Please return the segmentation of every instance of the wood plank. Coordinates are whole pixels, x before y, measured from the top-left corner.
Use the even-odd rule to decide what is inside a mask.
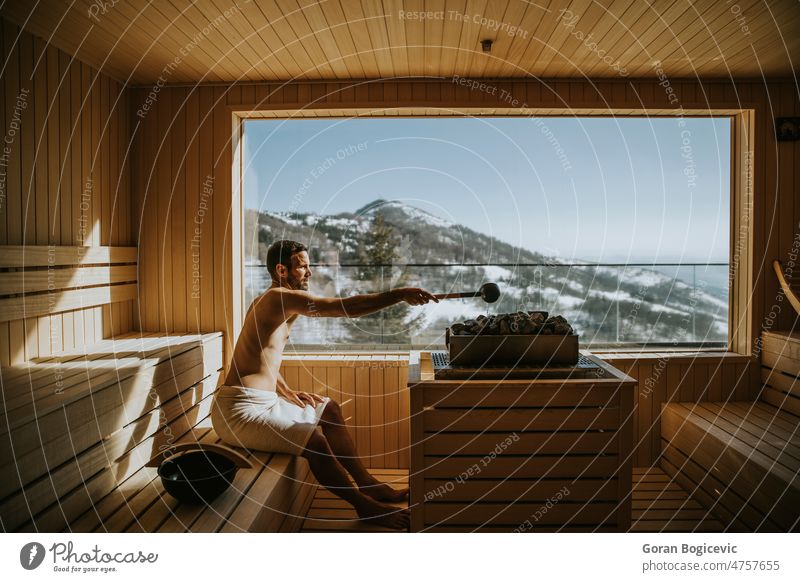
[[[528,409],[520,408],[496,410],[486,409],[461,409],[425,410],[422,414],[426,431],[440,431],[444,432],[463,431],[510,431],[549,430],[583,430],[614,429],[618,426],[619,410],[611,407],[591,409]]]
[[[79,533],[86,533],[94,531],[98,528],[102,531],[107,531],[104,526],[111,515],[129,504],[132,499],[157,477],[157,468],[151,467],[142,467],[92,506],[92,507],[68,525],[68,531]],[[190,431],[178,439],[177,443],[201,441],[208,442],[208,436],[213,430],[209,428],[203,428],[195,431]]]
[[[162,422],[188,407],[200,396],[198,385],[221,367],[221,361],[212,366],[201,363],[156,386],[151,386],[148,380],[133,377],[117,386],[78,401],[75,405],[55,411],[44,418],[14,429],[12,442],[5,434],[2,440],[2,468],[10,474],[15,469],[16,479],[6,481],[11,486],[26,483],[44,474],[50,469],[89,448],[130,423],[149,424],[143,420],[148,417],[156,417]],[[4,494],[10,493],[4,485],[0,490]],[[216,377],[211,382],[216,384]]]
[[[763,455],[735,441],[725,441],[722,432],[697,417],[687,417],[679,405],[671,405],[665,409],[663,436],[674,446],[702,466],[706,467],[724,483],[746,497],[752,505],[788,530],[795,519],[797,503],[793,501],[800,488],[800,479],[787,470],[771,462]]]
[[[408,469],[410,465],[410,428],[411,424],[410,411],[410,392],[408,388],[408,380],[409,374],[407,361],[404,366],[397,369],[398,377],[399,397],[399,414],[398,418],[399,428],[399,434],[398,468]]]
[[[58,290],[126,282],[135,282],[137,278],[137,265],[68,268],[28,271],[0,272],[0,295],[27,293]]]
[[[8,398],[5,405],[15,412],[10,420],[7,415],[0,422],[3,429],[8,430],[4,422],[9,421],[12,428],[53,410],[85,396],[87,392],[96,391],[138,372],[147,374],[146,369],[174,358],[192,358],[183,354],[194,347],[198,347],[199,341],[184,337],[182,342],[156,349],[147,359],[133,358],[115,359],[112,366],[87,367],[91,370],[86,376],[94,381],[87,383],[83,383],[83,378],[80,374],[69,381],[64,380],[58,390],[53,390],[39,396],[37,388],[52,388],[55,375],[59,373],[60,364],[56,364],[53,370],[46,372],[39,384],[28,381],[23,377],[19,396]],[[203,344],[207,344],[210,351],[218,350],[221,341],[217,334],[208,334],[202,337]],[[163,366],[153,371],[154,375],[152,381],[157,384],[173,376],[169,369]]]
[[[728,409],[730,405],[717,405],[713,403],[709,403],[701,407],[692,410],[748,445],[760,451],[791,470],[800,470],[800,434],[794,443],[769,431],[762,428],[747,416],[743,417]]]
[[[616,503],[572,504],[567,501],[561,501],[546,511],[542,511],[542,505],[537,503],[532,504],[524,503],[502,504],[495,503],[455,504],[443,504],[431,503],[426,509],[426,525],[508,525],[519,526],[539,512],[543,515],[536,523],[546,525],[593,525],[606,524],[613,519]]]
[[[194,504],[182,503],[168,494],[160,483],[157,484],[157,495],[144,512],[126,529],[130,532],[151,532],[174,533],[189,531],[214,531],[212,523],[217,523],[225,518],[253,482],[264,469],[264,465],[268,463],[270,455],[265,453],[253,453],[239,450],[256,466],[252,469],[239,469],[230,487],[223,492],[220,496],[208,503]],[[202,530],[204,524],[208,529]]]
[[[129,440],[131,435],[120,432],[118,438],[101,444],[80,455],[77,459],[61,465],[46,477],[32,484],[23,493],[14,495],[0,502],[0,514],[6,527],[10,530],[15,530],[27,520],[34,519],[37,528],[47,531],[58,531],[76,516],[84,512],[121,482],[137,471],[160,445],[185,433],[208,416],[212,398],[207,397],[168,424],[162,424],[158,432],[139,441]]]
[[[385,435],[384,440],[384,467],[399,468],[399,450],[400,446],[399,431],[399,425],[401,421],[399,417],[400,403],[399,374],[395,367],[382,368],[382,381],[384,394],[383,398]]]
[[[633,417],[635,394],[636,386],[628,383],[620,386],[618,432],[618,437],[616,454],[620,461],[620,465],[616,472],[616,476],[618,483],[616,500],[618,504],[615,511],[618,528],[622,533],[629,530],[631,522],[631,503],[633,456],[633,434],[634,430]]]
[[[779,355],[786,355],[795,360],[800,359],[800,336],[794,332],[764,330],[761,335],[762,343],[764,350]]]
[[[186,112],[187,90],[182,88],[176,88],[175,93],[176,102],[173,122],[167,147],[177,154],[173,160],[172,174],[170,189],[172,193],[168,226],[172,239],[172,244],[166,248],[171,254],[172,275],[171,294],[173,318],[171,329],[186,331],[188,327],[187,299],[191,294],[191,286],[187,284],[187,278],[191,278],[191,266],[186,261],[186,248],[191,246],[192,234],[191,229],[195,224],[186,222],[186,203],[187,193],[186,186],[188,143],[186,137]]]
[[[370,366],[369,371],[369,386],[370,450],[369,467],[380,468],[386,466],[384,457],[386,450],[385,435],[386,431],[384,409],[384,400],[386,396],[386,387],[384,383],[384,374],[381,368]]]
[[[616,502],[618,485],[616,479],[541,479],[528,481],[513,479],[491,479],[467,480],[463,482],[441,479],[425,479],[423,498],[433,503],[446,502],[480,503],[487,502],[539,502],[543,504],[554,498],[560,491],[565,500],[590,502],[609,501]]]
[[[506,433],[426,433],[423,448],[426,455],[477,455],[482,456],[492,454],[501,446],[504,452],[513,453],[517,451],[533,451],[533,454],[579,454],[617,451],[618,434],[614,432],[578,431],[574,432],[518,432],[514,439]]]
[[[201,513],[209,507],[204,504],[185,504],[170,496],[163,487],[163,483],[159,478],[150,483],[150,487],[157,492],[157,496],[148,506],[146,510],[136,514],[136,518],[125,531],[130,532],[154,532],[159,531],[176,533],[185,531],[186,527]],[[221,441],[213,431],[209,431],[199,442],[213,444]]]
[[[775,390],[766,386],[762,388],[759,395],[760,399],[797,417],[800,417],[800,398],[794,396],[781,391]]]
[[[425,525],[424,480],[425,476],[421,470],[425,465],[424,447],[425,431],[424,422],[421,414],[415,414],[409,419],[410,429],[409,456],[411,473],[409,477],[410,493],[409,497],[410,519],[410,532],[421,532]],[[407,388],[410,398],[409,407],[413,410],[423,410],[423,389],[419,387]],[[409,380],[418,370],[418,361],[409,360]],[[450,478],[451,474],[444,472],[444,478]],[[412,353],[412,357],[416,360],[419,357]]]
[[[794,416],[783,413],[778,409],[767,404],[756,401],[752,403],[731,403],[727,405],[728,409],[735,413],[741,418],[746,418],[751,422],[766,430],[777,437],[793,444],[797,444],[798,433],[800,433],[800,425],[795,420]]]
[[[425,388],[425,406],[434,406],[438,409],[453,408],[462,408],[475,406],[488,407],[525,407],[604,406],[617,401],[619,388],[615,386],[593,385],[570,386],[564,385],[541,386],[533,383],[525,387],[500,381],[497,385],[475,386],[466,383],[454,391],[451,387],[439,386],[429,386]]]
[[[706,420],[701,416],[693,413],[682,405],[673,405],[668,407],[669,412],[682,422],[682,430],[694,434],[703,434],[703,442],[711,443],[720,442],[726,457],[741,458],[744,464],[754,463],[764,471],[770,483],[773,479],[777,480],[775,484],[779,488],[778,482],[783,482],[784,486],[791,484],[797,478],[792,472],[780,466],[775,464],[773,460],[759,449],[754,449],[743,442],[736,439],[731,439],[724,430]],[[696,450],[700,449],[700,441],[692,442],[692,448]],[[766,489],[767,483],[754,482],[753,485]],[[738,473],[741,466],[732,465]],[[800,488],[800,482],[795,486]],[[712,437],[707,439],[705,435]]]
[[[281,517],[284,507],[282,497],[283,491],[289,484],[291,478],[286,476],[298,471],[298,465],[307,463],[304,459],[287,455],[277,454],[272,457],[269,466],[270,470],[262,471],[259,477],[250,489],[247,496],[243,498],[234,511],[218,530],[224,532],[249,531],[277,531],[279,523],[274,528],[269,526],[270,522],[274,522],[276,517]],[[283,481],[276,496],[276,486]],[[281,499],[281,503],[276,503],[276,498]]]
[[[667,445],[660,463],[672,477],[699,502],[725,525],[726,531],[762,531],[765,526],[773,531],[779,531],[779,528],[766,517],[751,506],[730,487],[675,448]]]
[[[284,520],[279,529],[281,533],[287,532],[294,533],[301,531],[305,518],[309,511],[315,495],[318,485],[309,483],[299,487],[295,484],[298,492]],[[309,474],[309,480],[313,480],[313,476]]]
[[[792,395],[796,397],[800,397],[800,380],[795,376],[783,373],[777,370],[763,367],[761,369],[761,378],[764,384],[780,391],[784,392],[788,395]]]
[[[122,489],[122,500],[109,514],[101,520],[91,520],[89,525],[94,525],[94,531],[114,533],[120,533],[128,529],[153,502],[157,498],[161,485],[156,468],[142,467],[136,471],[126,480],[121,483],[119,488],[113,489],[108,495],[118,499],[117,490]],[[198,422],[194,427],[179,438],[176,442],[190,442],[204,438],[206,442],[217,440],[210,426],[210,418],[206,417]]]
[[[579,455],[566,456],[556,455],[557,456],[517,457],[509,457],[499,456],[486,464],[482,463],[482,458],[469,456],[448,458],[424,456],[424,478],[439,478],[454,479],[466,471],[466,478],[480,475],[481,478],[535,478],[548,477],[552,478],[567,477],[600,477],[614,475],[617,468],[617,458],[613,456]]]
[[[371,449],[369,423],[369,368],[357,367],[354,370],[354,379],[355,383],[353,387],[355,408],[354,413],[355,420],[354,425],[356,438],[355,441],[358,454],[365,462],[368,467],[371,460]]]
[[[9,321],[22,319],[34,316],[57,313],[69,310],[78,309],[132,300],[136,299],[137,286],[132,283],[75,290],[61,291],[60,292],[0,299],[0,321]]]

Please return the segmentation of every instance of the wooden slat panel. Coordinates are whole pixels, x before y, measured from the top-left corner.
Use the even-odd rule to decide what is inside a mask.
[[[158,384],[174,377],[174,372],[170,367],[156,365],[173,361],[179,371],[185,363],[192,360],[193,354],[186,353],[203,341],[211,359],[218,352],[221,341],[215,334],[207,334],[194,339],[166,338],[177,341],[169,342],[153,338],[152,351],[143,356],[114,359],[112,351],[106,353],[107,359],[99,357],[100,364],[111,358],[112,364],[94,367],[86,361],[74,361],[74,374],[63,372],[61,387],[56,384],[62,365],[58,359],[41,372],[33,365],[23,375],[7,385],[6,389],[9,396],[4,403],[2,419],[2,432],[7,431],[48,413],[68,406],[75,401],[139,373],[149,375],[152,371],[152,381]],[[119,358],[127,356],[123,351]]]
[[[424,497],[439,502],[538,502],[545,503],[561,490],[565,499],[573,501],[615,501],[617,497],[617,480],[567,479],[543,479],[531,482],[509,479],[494,479],[468,480],[461,483],[446,480],[424,479]]]
[[[64,311],[108,304],[112,303],[132,300],[136,298],[137,286],[128,284],[114,286],[94,287],[88,289],[63,291],[57,293],[0,299],[0,321],[10,321],[38,315],[58,313]]]
[[[567,501],[561,501],[545,512],[541,512],[541,503],[530,504],[522,503],[507,504],[487,503],[480,503],[468,505],[452,504],[430,504],[426,509],[426,525],[504,525],[519,526],[539,512],[544,514],[536,524],[561,526],[570,525],[577,526],[582,525],[593,526],[613,521],[616,503],[608,503],[572,504]]]
[[[79,533],[89,533],[99,528],[103,531],[114,531],[105,529],[105,524],[110,524],[111,516],[125,508],[130,508],[132,500],[146,487],[155,485],[150,483],[157,478],[157,467],[142,467],[127,479],[94,504],[91,508],[68,525],[68,531]],[[210,428],[197,428],[190,431],[175,442],[179,444],[183,442],[211,442],[215,443],[219,440]]]
[[[797,334],[786,332],[763,331],[761,338],[764,350],[770,352],[783,355],[784,354],[796,360],[800,359],[800,338]]]
[[[782,372],[795,377],[800,376],[800,359],[796,358],[789,354],[776,353],[766,350],[762,352],[762,364],[767,367],[773,369],[778,372]]]
[[[503,382],[495,385],[475,386],[464,384],[455,389],[449,386],[438,386],[425,389],[425,406],[434,406],[441,409],[452,407],[467,407],[477,405],[484,407],[523,407],[604,406],[618,399],[617,388],[594,386],[573,387],[562,385],[544,385],[534,384],[521,389],[518,385]]]
[[[386,431],[384,410],[385,387],[383,370],[376,367],[371,367],[369,374],[369,401],[370,435],[370,467],[383,468],[385,465],[384,455],[386,451],[385,435]]]
[[[328,396],[340,403],[344,417],[350,427],[351,435],[366,466],[371,467],[378,464],[395,468],[407,468],[408,427],[408,392],[404,385],[407,372],[407,356],[391,354],[361,354],[364,359],[358,359],[359,355],[323,354],[308,353],[291,355],[283,360],[280,372],[290,386]],[[357,426],[357,415],[365,425]],[[396,387],[402,379],[403,390]],[[364,385],[360,387],[356,380],[357,376]],[[405,450],[405,460],[400,463]]]
[[[124,266],[65,268],[31,271],[0,272],[0,295],[28,293],[52,290],[62,290],[83,287],[136,281],[137,273],[136,265]]]
[[[712,474],[726,487],[734,491],[762,514],[777,523],[782,531],[789,531],[800,517],[797,511],[800,481],[794,473],[772,462],[757,449],[748,448],[744,443],[726,437],[724,432],[695,415],[691,415],[683,406],[674,404],[665,407],[662,435],[670,445]]]
[[[427,410],[423,412],[425,432],[438,431],[483,431],[487,430],[498,431],[567,430],[613,429],[617,427],[619,412],[614,407],[604,409],[576,409],[567,413],[554,409],[507,409],[494,411],[485,409],[466,410],[460,409]]]
[[[138,251],[137,247],[106,247],[98,246],[94,247],[84,246],[71,247],[71,246],[4,245],[0,247],[0,267],[51,267],[81,265],[100,265],[110,263],[133,263],[137,261]]]
[[[544,457],[507,457],[499,456],[487,464],[481,462],[482,457],[467,456],[463,457],[434,457],[426,456],[424,460],[424,478],[453,478],[466,472],[466,476],[479,474],[481,478],[538,478],[542,476],[554,478],[561,477],[598,477],[612,474],[618,463],[616,456],[582,455],[558,456]]]
[[[172,442],[172,435],[182,434],[209,414],[216,381],[207,384],[206,398],[176,417],[172,422],[166,424],[148,419],[148,431],[156,428],[157,432],[145,432],[146,437],[133,440],[133,436],[140,427],[134,424],[116,433],[109,439],[53,470],[47,476],[34,482],[23,491],[6,498],[0,505],[0,514],[6,527],[13,530],[58,500],[62,507],[61,523],[57,527],[36,517],[37,526],[48,532],[65,526],[63,520],[78,515],[90,507],[93,499],[99,499],[113,489],[119,481],[127,478],[147,462],[154,451],[158,451],[161,444]],[[103,476],[97,487],[79,487],[88,477],[99,473]],[[64,502],[71,496],[77,501],[67,510]],[[59,519],[59,515],[51,515],[52,519]],[[129,451],[132,456],[124,456]]]
[[[533,451],[537,454],[555,454],[559,453],[572,454],[597,453],[616,450],[618,435],[614,432],[587,431],[573,432],[524,432],[516,433],[516,441],[506,433],[426,433],[423,447],[426,455],[487,455],[493,452],[502,442],[503,450],[513,454],[518,449]]]
[[[115,510],[97,526],[94,519],[89,522],[95,529],[95,531],[122,532],[127,531],[152,504],[157,497],[163,492],[163,488],[155,469],[144,467],[137,471],[122,484],[126,486],[123,495],[124,503],[117,506]],[[201,420],[179,440],[183,442],[190,442],[197,441],[207,443],[219,443],[218,437],[210,427],[211,423],[209,417]],[[113,498],[118,498],[116,488],[107,495]],[[83,518],[78,522],[84,522]]]
[[[142,513],[138,514],[135,522],[125,531],[132,531],[173,533],[184,532],[197,518],[203,511],[208,509],[208,504],[185,504],[179,502],[164,491],[162,482],[157,480],[150,484],[152,488],[158,491],[159,497]],[[209,443],[217,444],[222,442],[212,430],[197,442],[202,444]],[[237,472],[237,477],[241,478],[244,472]],[[162,507],[167,509],[163,512],[157,511]],[[248,459],[252,459],[252,454],[248,453]],[[258,470],[247,472],[257,474]]]
[[[1,81],[8,115],[18,114],[15,131],[4,134],[11,138],[6,197],[8,208],[8,236],[1,237],[0,268],[31,266],[48,267],[137,262],[136,249],[129,230],[114,239],[109,247],[102,247],[96,232],[127,222],[131,209],[127,196],[129,188],[127,179],[120,179],[118,191],[107,182],[95,181],[91,170],[93,157],[105,162],[109,179],[111,168],[119,169],[124,152],[108,140],[93,142],[92,119],[119,143],[128,143],[127,111],[113,110],[107,98],[104,115],[100,109],[101,103],[92,99],[92,81],[103,77],[65,53],[11,24],[3,17],[4,43],[11,49]],[[89,307],[65,314],[43,315],[0,325],[0,358],[7,365],[50,354],[99,338],[98,330],[122,334],[132,328],[125,314],[131,310],[129,301],[126,306],[107,307],[104,319],[97,319],[100,309]],[[122,92],[122,85],[105,77],[107,96]],[[103,214],[95,213],[94,208],[106,208]],[[121,202],[114,207],[115,197]]]
[[[151,387],[152,375],[136,376],[99,393],[83,399],[66,409],[60,410],[14,430],[13,453],[8,450],[11,446],[4,434],[2,445],[2,469],[16,476],[3,484],[2,493],[6,494],[15,488],[47,472],[49,468],[65,461],[133,422],[137,422],[145,415],[155,416],[160,423],[190,407],[200,395],[196,386],[221,368],[221,357],[215,362],[210,356],[204,363],[201,355],[201,363],[182,372],[176,371],[173,378]],[[212,381],[215,385],[218,379],[214,377]]]
[[[741,16],[747,15],[745,29],[728,8],[712,2],[686,8],[678,3],[663,2],[648,8],[635,2],[611,3],[572,2],[564,5],[570,12],[535,4],[450,5],[443,0],[430,1],[422,5],[408,1],[363,5],[324,4],[299,11],[295,3],[261,7],[242,4],[224,11],[219,4],[204,0],[191,9],[130,5],[98,14],[104,27],[95,27],[96,19],[50,0],[34,11],[25,4],[4,6],[3,15],[23,23],[37,34],[115,77],[151,86],[163,72],[161,53],[174,54],[191,39],[191,30],[207,30],[206,42],[186,55],[171,76],[181,83],[196,81],[202,76],[212,82],[260,79],[270,81],[300,78],[328,80],[358,78],[441,76],[496,77],[574,77],[577,71],[589,77],[652,77],[652,62],[662,60],[670,78],[737,76],[748,78],[786,76],[792,73],[788,57],[797,47],[790,34],[798,19],[791,2],[774,2],[767,8],[752,2],[742,2]],[[603,53],[618,62],[612,66],[574,37],[566,23],[574,14],[582,33],[592,32]],[[485,37],[496,37],[491,59],[481,55],[478,42]],[[424,19],[400,18],[398,14],[424,10],[437,17]],[[499,31],[471,19],[475,13],[505,27]],[[155,55],[138,56],[136,46],[160,46]],[[753,50],[759,54],[760,67],[751,62]],[[719,55],[726,55],[725,63],[719,64]]]
[[[256,452],[247,452],[246,457],[254,465],[253,469],[238,470],[230,487],[210,504],[183,504],[167,493],[160,482],[155,483],[156,494],[152,503],[138,515],[136,520],[125,531],[130,532],[163,532],[206,531],[215,531],[217,525],[229,515],[240,501],[243,493],[246,495],[252,484],[266,469],[272,457],[270,453]]]
[[[666,444],[661,461],[661,465],[669,475],[705,507],[713,515],[717,516],[724,525],[726,531],[752,532],[757,531],[780,531],[779,527],[761,513],[757,511],[731,488],[677,449]]]

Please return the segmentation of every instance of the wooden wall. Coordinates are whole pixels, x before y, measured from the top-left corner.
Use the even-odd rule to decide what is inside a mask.
[[[410,402],[407,388],[408,370],[408,354],[341,354],[293,355],[285,358],[280,372],[289,385],[298,390],[312,392],[329,397],[339,402],[360,456],[369,468],[409,468],[409,432]]]
[[[290,113],[304,108],[332,108],[342,115],[355,108],[410,107],[423,114],[432,107],[509,107],[509,102],[487,92],[473,91],[451,82],[418,80],[365,83],[305,83],[180,87],[161,88],[152,100],[153,87],[134,88],[131,93],[131,119],[134,124],[132,193],[137,214],[135,228],[140,248],[140,308],[144,330],[197,331],[224,330],[228,342],[236,338],[233,281],[242,259],[234,243],[240,215],[231,193],[232,165],[231,127],[233,111],[274,110]],[[752,224],[731,234],[752,239],[754,262],[753,278],[744,282],[746,295],[752,297],[752,325],[746,326],[751,346],[763,325],[781,330],[793,326],[794,317],[778,300],[778,286],[768,266],[773,258],[787,259],[796,236],[800,235],[800,203],[796,202],[800,179],[800,143],[775,143],[772,118],[781,115],[800,115],[800,102],[795,84],[788,82],[740,82],[735,85],[724,81],[670,81],[678,103],[670,103],[666,90],[653,81],[543,81],[497,82],[521,105],[543,109],[573,108],[603,112],[611,108],[676,110],[679,105],[686,109],[754,109],[755,154],[752,163],[755,199]],[[192,224],[202,202],[208,207],[198,235]],[[204,194],[202,184],[213,181],[213,195]],[[764,319],[771,311],[776,315],[770,322]],[[193,297],[190,291],[194,283],[199,290]]]
[[[126,155],[129,142],[128,94],[121,84],[85,65],[4,19],[0,19],[0,39],[5,57],[0,90],[0,120],[4,133],[1,155],[2,191],[0,198],[0,245],[103,246],[132,246],[136,240],[131,228],[131,203]],[[12,364],[74,348],[133,329],[133,301],[75,310],[57,314],[0,323],[0,365]]]
[[[672,402],[699,402],[752,401],[756,396],[756,388],[760,380],[760,371],[747,357],[728,355],[698,355],[676,353],[641,357],[634,354],[600,354],[604,360],[638,381],[633,410],[633,465],[637,467],[649,467],[656,463],[661,453],[661,404]]]

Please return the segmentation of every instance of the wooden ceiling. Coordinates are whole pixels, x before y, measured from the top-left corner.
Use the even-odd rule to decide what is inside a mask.
[[[510,77],[646,78],[657,76],[654,62],[661,61],[664,73],[673,78],[714,77],[756,78],[792,76],[800,56],[800,8],[797,0],[507,0],[320,0],[26,0],[6,0],[0,10],[1,15],[116,79],[136,85],[148,85],[162,78],[165,83],[202,82],[370,79],[413,76]],[[492,52],[482,53],[480,40],[493,39]]]

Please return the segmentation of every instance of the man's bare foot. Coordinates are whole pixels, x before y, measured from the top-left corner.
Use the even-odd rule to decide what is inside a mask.
[[[366,485],[359,488],[362,493],[378,501],[396,503],[405,500],[408,496],[409,492],[409,488],[395,489],[388,484],[377,481],[375,483]]]
[[[399,509],[395,507],[374,501],[369,500],[356,507],[356,511],[360,519],[368,523],[378,525],[392,529],[405,530],[409,529],[410,519],[410,513],[408,509]]]

